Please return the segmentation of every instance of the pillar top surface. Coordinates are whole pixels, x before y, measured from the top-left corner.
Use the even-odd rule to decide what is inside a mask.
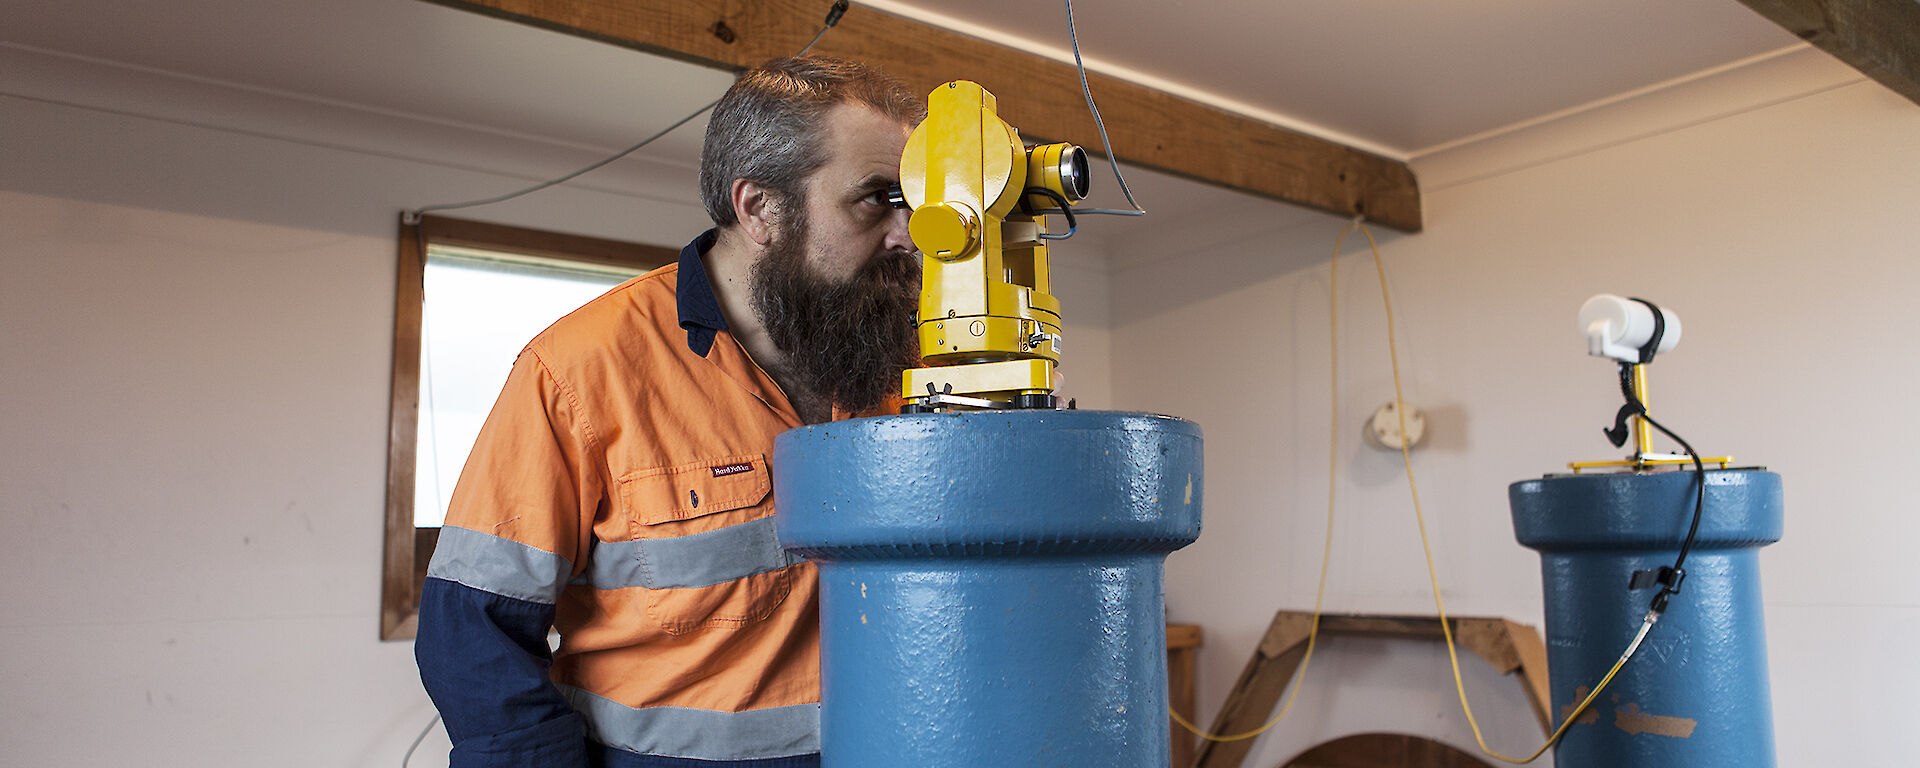
[[[1521,544],[1542,551],[1662,549],[1679,547],[1692,518],[1696,495],[1696,473],[1689,469],[1669,471],[1556,476],[1513,483],[1508,489],[1516,538]],[[1741,469],[1710,469],[1705,472],[1706,489],[1702,519],[1696,545],[1705,548],[1756,548],[1779,540],[1784,525],[1780,474],[1765,471]]]
[[[1199,534],[1203,490],[1201,433],[1198,425],[1171,417],[1123,412],[1045,410],[900,415],[835,422],[789,430],[776,438],[773,464],[777,526],[782,544],[816,559],[864,559],[909,556],[996,556],[1107,552],[1168,552],[1192,542]]]

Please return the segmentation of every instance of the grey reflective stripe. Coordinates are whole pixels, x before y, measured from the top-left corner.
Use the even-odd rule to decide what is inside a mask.
[[[672,707],[633,708],[577,688],[561,685],[560,689],[587,721],[589,738],[600,743],[640,754],[716,761],[762,759],[815,753],[820,751],[820,706],[816,703],[734,712]]]
[[[427,575],[451,581],[498,595],[545,604],[554,604],[573,567],[565,557],[483,532],[448,525],[441,529]]]
[[[799,555],[789,553],[780,547],[771,516],[707,532],[671,538],[598,543],[593,551],[588,571],[594,589],[612,589],[635,586],[656,589],[710,586],[790,566],[803,560]]]

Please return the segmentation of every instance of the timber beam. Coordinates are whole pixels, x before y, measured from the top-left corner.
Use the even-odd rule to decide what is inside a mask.
[[[1912,0],[1739,0],[1745,5],[1796,35],[1839,59],[1915,103],[1920,105],[1920,4]]]
[[[1417,180],[1404,162],[1215,108],[1122,80],[1089,73],[1090,86],[1101,107],[1116,158],[1128,163],[1250,194],[1344,216],[1362,215],[1369,221],[1404,232],[1418,232],[1423,224]],[[1030,139],[1074,142],[1097,154],[1102,143],[1085,103],[1074,66],[867,7],[854,7],[818,44],[813,52],[875,64],[924,94],[945,81],[975,80],[999,97],[999,114]],[[823,0],[427,0],[434,3],[564,32],[718,69],[737,71],[797,51],[818,32],[830,3]]]

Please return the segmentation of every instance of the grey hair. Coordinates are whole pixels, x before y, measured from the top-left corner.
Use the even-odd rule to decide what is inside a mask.
[[[742,73],[713,110],[705,136],[701,159],[700,188],[703,204],[715,225],[724,227],[738,222],[730,200],[733,181],[744,178],[768,187],[785,200],[804,200],[803,182],[827,160],[821,149],[824,120],[829,108],[842,103],[861,103],[905,124],[915,124],[925,117],[925,103],[900,81],[862,63],[823,57],[777,59]]]

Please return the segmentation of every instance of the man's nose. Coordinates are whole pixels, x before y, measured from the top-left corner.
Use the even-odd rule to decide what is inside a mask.
[[[908,224],[911,213],[911,209],[899,208],[891,211],[886,222],[886,232],[883,246],[889,250],[912,252],[918,249],[911,240]]]

